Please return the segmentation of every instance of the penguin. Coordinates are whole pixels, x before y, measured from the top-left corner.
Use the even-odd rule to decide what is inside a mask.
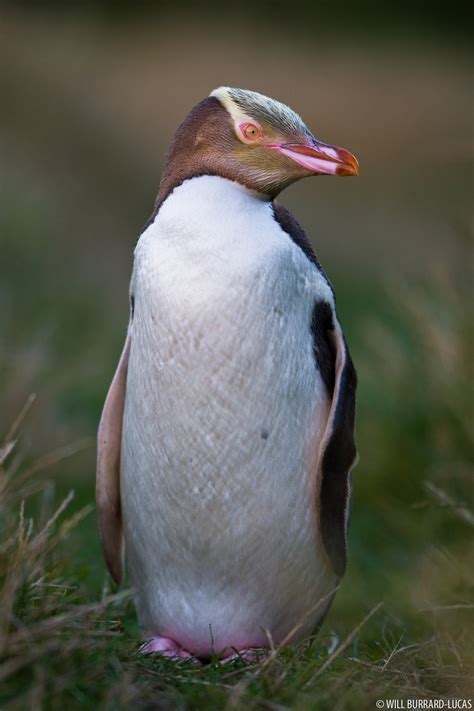
[[[316,175],[358,176],[358,161],[349,151],[317,141],[298,114],[284,104],[254,91],[221,86],[194,107],[176,132],[170,148],[153,213],[137,243],[130,288],[130,319],[124,348],[104,405],[98,432],[96,496],[101,540],[108,569],[117,584],[123,579],[124,550],[138,618],[145,640],[142,650],[179,658],[254,659],[260,649],[295,643],[318,630],[345,571],[352,468],[356,459],[354,436],[356,374],[337,315],[333,290],[301,225],[275,198],[283,189],[301,178]]]

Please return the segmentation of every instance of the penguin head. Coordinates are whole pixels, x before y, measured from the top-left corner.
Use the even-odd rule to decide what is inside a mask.
[[[315,138],[299,116],[291,108],[280,102],[253,91],[227,87],[219,87],[193,109],[175,134],[160,188],[162,196],[185,179],[204,174],[219,175],[238,182],[272,200],[287,186],[302,178],[314,175],[338,175],[343,176],[358,175],[358,161],[348,150],[320,142]]]
[[[273,194],[275,189],[279,191],[296,180],[312,175],[358,175],[358,162],[352,154],[344,149],[318,142],[298,114],[285,104],[257,92],[221,86],[209,95],[216,97],[228,112],[235,137],[232,152],[235,158],[245,166],[258,185]]]

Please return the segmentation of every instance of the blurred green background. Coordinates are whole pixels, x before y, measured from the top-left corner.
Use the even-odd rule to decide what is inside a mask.
[[[76,441],[82,452],[48,471],[60,495],[72,487],[77,491],[75,507],[94,500],[94,438],[101,407],[119,355],[128,319],[128,285],[135,242],[151,211],[172,132],[195,103],[221,84],[258,90],[292,105],[320,140],[349,148],[360,159],[361,177],[353,180],[323,179],[302,181],[280,197],[302,222],[337,292],[339,312],[359,374],[358,443],[361,461],[354,473],[354,500],[348,572],[327,624],[351,624],[373,603],[388,599],[395,617],[405,607],[466,602],[465,570],[472,566],[472,354],[469,201],[472,188],[470,62],[467,3],[418,2],[249,3],[226,9],[216,2],[204,4],[5,2],[0,6],[0,305],[1,431],[5,432],[31,391],[39,395],[22,438],[23,456],[29,458]],[[106,579],[92,515],[78,528],[75,552],[95,589]]]

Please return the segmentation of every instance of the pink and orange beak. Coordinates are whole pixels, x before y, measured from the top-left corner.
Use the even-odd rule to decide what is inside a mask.
[[[267,146],[290,158],[314,174],[323,174],[345,176],[357,176],[359,173],[359,163],[353,154],[342,148],[329,145],[313,140],[312,145],[295,143],[273,144]]]

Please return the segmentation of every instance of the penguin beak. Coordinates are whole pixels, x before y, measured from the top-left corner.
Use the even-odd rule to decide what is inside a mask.
[[[295,143],[275,144],[267,146],[286,156],[316,175],[325,174],[329,175],[350,176],[355,176],[359,175],[359,163],[353,154],[342,148],[333,146],[314,140],[311,145]]]

